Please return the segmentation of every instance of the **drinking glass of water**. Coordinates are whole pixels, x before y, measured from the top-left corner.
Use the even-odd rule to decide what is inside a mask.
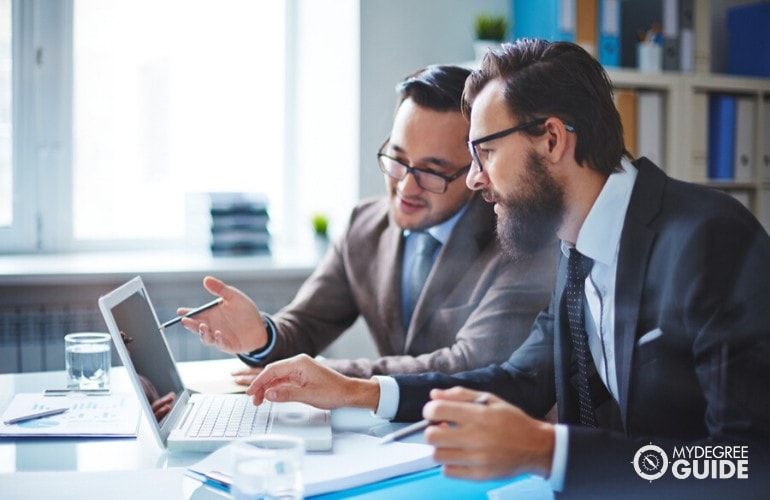
[[[232,449],[234,462],[233,472],[232,497],[236,500],[276,499],[287,500],[299,500],[303,498],[304,489],[302,473],[302,461],[304,453],[304,442],[300,437],[273,434],[240,438],[235,441]]]
[[[111,336],[106,333],[84,332],[82,333],[72,333],[65,335],[65,365],[67,377],[67,388],[80,390],[89,389],[109,389],[109,374],[111,363]]]

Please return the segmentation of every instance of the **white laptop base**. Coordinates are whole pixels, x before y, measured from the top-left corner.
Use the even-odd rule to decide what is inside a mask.
[[[174,451],[208,452],[222,446],[241,436],[263,433],[278,433],[303,437],[307,451],[322,451],[332,449],[331,412],[300,403],[268,403],[255,407],[250,397],[243,394],[216,395],[212,394],[191,394],[183,385],[171,352],[162,331],[156,314],[141,278],[137,277],[99,299],[99,305],[118,352],[139,398],[140,404],[160,445]],[[151,407],[150,396],[162,396],[171,392],[176,395],[170,413],[158,422]],[[203,418],[202,410],[213,410],[213,416]],[[219,423],[225,415],[231,417]],[[231,414],[231,410],[237,414],[234,418]]]

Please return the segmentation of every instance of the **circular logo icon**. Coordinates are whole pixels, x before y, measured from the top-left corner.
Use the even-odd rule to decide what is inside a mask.
[[[668,465],[668,457],[663,449],[655,445],[650,444],[640,448],[636,453],[634,457],[633,463],[636,473],[642,478],[651,481],[658,479],[667,471]]]

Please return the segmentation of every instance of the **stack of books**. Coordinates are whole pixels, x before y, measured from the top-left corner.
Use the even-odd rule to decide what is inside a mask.
[[[248,193],[211,193],[211,251],[214,256],[270,254],[270,235],[268,225],[269,219],[267,198],[263,195]]]

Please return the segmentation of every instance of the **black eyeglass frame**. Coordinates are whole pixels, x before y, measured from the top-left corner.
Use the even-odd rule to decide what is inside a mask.
[[[477,139],[468,141],[468,148],[473,161],[481,172],[483,169],[476,147],[480,144],[511,135],[516,132],[523,131],[532,127],[541,125],[547,121],[548,117],[544,117],[533,120],[498,132],[487,135]],[[569,132],[574,132],[574,126],[564,123],[565,129]]]
[[[396,180],[401,181],[410,173],[414,176],[417,183],[422,189],[437,194],[444,194],[447,190],[450,183],[465,175],[470,170],[472,163],[462,168],[455,173],[449,176],[444,175],[429,169],[413,167],[396,158],[382,152],[387,145],[390,139],[387,139],[380,148],[377,154],[379,168],[385,174]],[[439,191],[425,187],[422,182],[420,174],[422,174],[434,176],[444,181],[443,189]],[[385,158],[398,164],[406,169],[404,175],[400,178],[393,175],[385,169],[381,158]]]

